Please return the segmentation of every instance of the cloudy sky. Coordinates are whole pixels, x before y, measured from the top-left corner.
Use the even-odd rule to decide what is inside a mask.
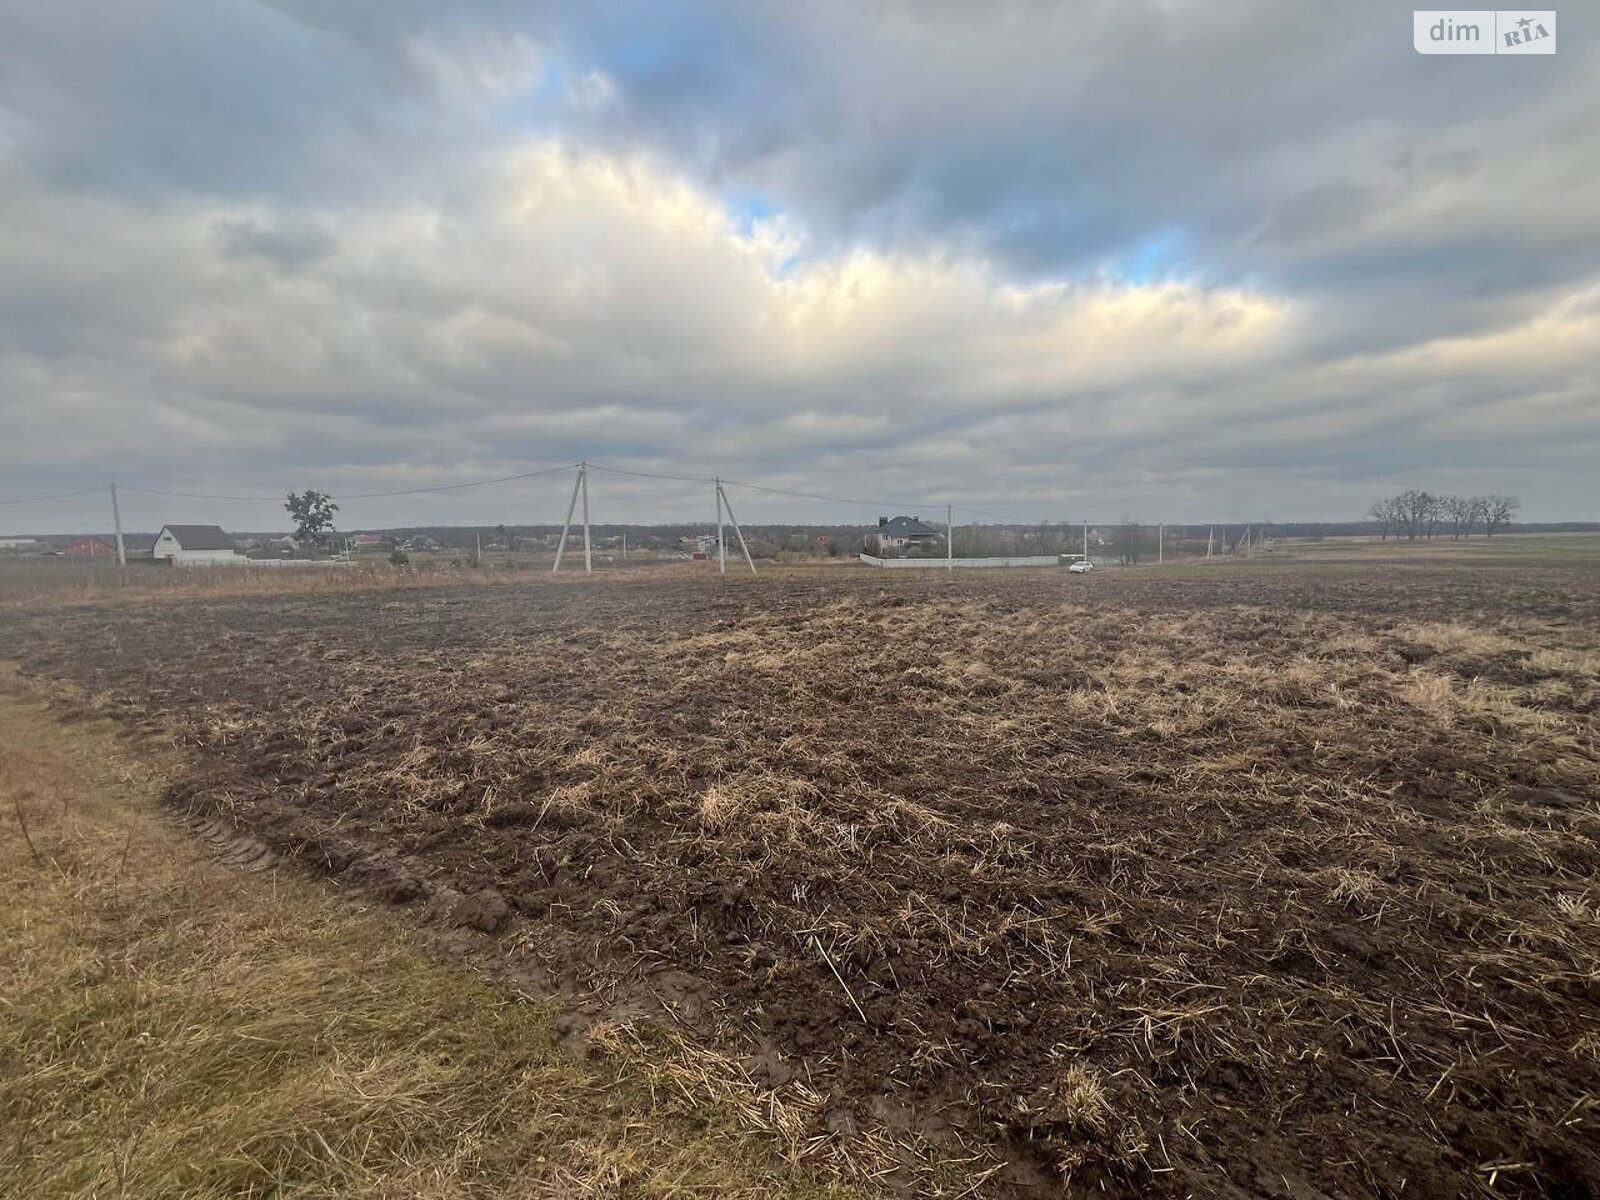
[[[726,476],[809,492],[936,505],[947,500],[1026,519],[1180,521],[1351,518],[1403,486],[1518,494],[1528,519],[1600,518],[1600,39],[1588,5],[1563,9],[1555,57],[1418,56],[1408,7],[1368,0],[1089,0],[1083,3],[536,3],[410,0],[0,0],[0,501],[117,482],[164,491],[256,496],[311,486],[346,496],[527,472],[581,458],[646,473]],[[560,520],[565,477],[345,503],[344,525]],[[595,474],[596,520],[709,518],[707,487]],[[185,520],[267,529],[284,523],[275,503],[131,495],[124,499],[131,528]],[[0,506],[0,532],[102,528],[103,497]],[[741,518],[873,519],[870,509],[735,490]]]

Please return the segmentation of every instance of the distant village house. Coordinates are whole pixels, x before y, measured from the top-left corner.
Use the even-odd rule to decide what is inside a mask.
[[[943,544],[943,536],[940,531],[922,522],[915,516],[898,516],[891,518],[880,516],[877,528],[867,535],[866,542],[869,552],[879,555],[913,553],[932,549]]]
[[[716,534],[695,534],[680,537],[677,541],[677,548],[679,552],[697,560],[706,559],[717,552],[718,540]]]
[[[157,538],[152,552],[155,559],[168,561],[175,566],[196,566],[233,565],[246,561],[238,552],[234,540],[217,525],[164,525]]]
[[[61,551],[63,555],[71,557],[102,558],[116,557],[114,547],[103,539],[92,535],[78,538],[66,545]]]

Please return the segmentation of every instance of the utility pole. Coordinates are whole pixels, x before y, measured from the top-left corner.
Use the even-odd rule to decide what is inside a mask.
[[[1082,527],[1082,540],[1083,550],[1082,557],[1085,562],[1089,561],[1089,545],[1087,525],[1087,521],[1084,519]]]
[[[753,575],[757,575],[757,571],[740,526],[719,480],[717,484],[719,500],[719,520],[724,507],[727,512],[727,516],[733,527],[741,549]],[[724,575],[725,573],[725,559],[724,561]]]
[[[580,474],[579,478],[582,492],[582,513],[584,540],[584,556],[586,573],[592,573],[592,555],[589,504],[587,485],[587,464],[585,460],[580,465]]]
[[[481,568],[482,562],[481,531],[475,533],[475,566]]]
[[[1158,526],[1158,566],[1164,562],[1164,523]]]
[[[953,506],[947,503],[947,571],[953,571]]]
[[[116,553],[119,567],[126,568],[126,552],[121,522],[116,484],[110,483],[109,490],[114,520]]]
[[[627,558],[627,540],[625,530],[621,536],[622,561],[626,562]]]
[[[1208,561],[1212,558],[1213,552],[1214,530],[1214,526],[1208,528],[1208,539],[1206,557]]]
[[[716,478],[714,483],[717,505],[717,537],[719,568],[722,575],[726,576],[726,550],[724,534],[723,509],[725,501],[720,478]]]
[[[578,476],[575,480],[574,487],[560,537],[553,567],[553,573],[559,572],[573,517],[576,508],[586,469],[586,463],[580,466]]]

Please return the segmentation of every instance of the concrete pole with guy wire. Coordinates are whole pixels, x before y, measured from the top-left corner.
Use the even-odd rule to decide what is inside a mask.
[[[559,571],[575,511],[577,506],[585,472],[584,465],[580,465],[578,476],[575,480],[572,494],[560,537],[553,567],[553,573]]]
[[[126,567],[126,553],[118,500],[117,489],[115,483],[108,484],[114,522],[116,554],[118,566],[122,568]]]
[[[726,576],[726,547],[725,542],[723,513],[725,501],[721,480],[718,478],[713,480],[717,506],[717,541],[719,568],[721,574]]]
[[[722,508],[726,509],[729,521],[732,525],[742,552],[753,575],[757,574],[756,568],[739,524],[720,481],[718,481],[719,505],[719,517]]]
[[[579,479],[582,496],[582,511],[585,569],[586,573],[592,573],[592,552],[587,474],[588,466],[586,461],[580,464],[580,472]]]

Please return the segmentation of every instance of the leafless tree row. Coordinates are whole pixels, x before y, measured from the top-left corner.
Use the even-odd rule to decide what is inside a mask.
[[[958,525],[954,532],[954,555],[961,556],[1036,555],[1060,554],[1077,550],[1081,542],[1080,525],[1042,520],[1036,524],[1005,527],[969,526]],[[943,553],[942,544],[937,551]]]
[[[1376,502],[1369,511],[1369,517],[1381,523],[1383,539],[1403,537],[1411,541],[1448,534],[1453,540],[1470,537],[1477,528],[1490,537],[1510,524],[1521,504],[1516,497],[1499,494],[1473,496],[1439,495],[1416,489],[1411,489],[1396,496]]]

